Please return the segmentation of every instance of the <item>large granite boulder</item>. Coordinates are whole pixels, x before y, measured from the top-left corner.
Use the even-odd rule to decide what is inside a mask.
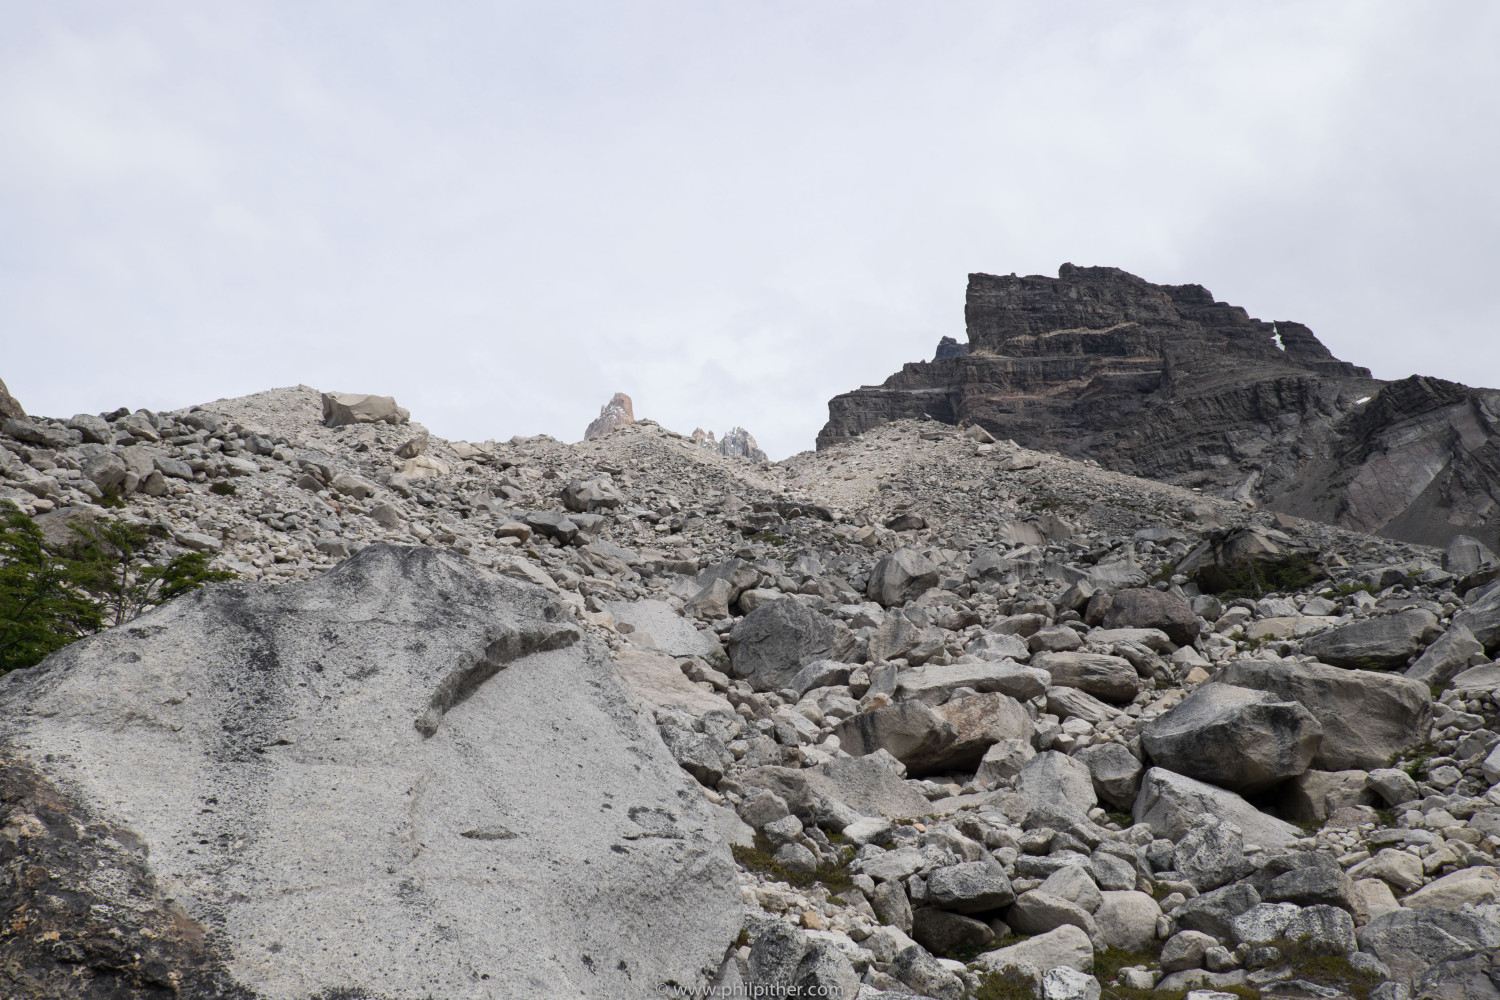
[[[855,642],[847,627],[813,611],[796,597],[787,596],[758,607],[736,624],[729,634],[729,655],[733,676],[745,679],[757,690],[775,690],[789,686],[804,666],[816,660],[828,659],[841,660],[853,651]]]
[[[1142,728],[1142,741],[1148,755],[1160,767],[1237,791],[1254,792],[1271,787],[1306,771],[1322,739],[1322,727],[1306,708],[1268,693],[1224,683],[1204,683],[1178,705]]]
[[[1426,609],[1412,609],[1358,621],[1303,639],[1303,651],[1323,662],[1345,667],[1377,670],[1405,667],[1412,656],[1418,655],[1442,633],[1437,618]]]
[[[409,419],[409,411],[397,405],[393,397],[363,394],[332,392],[322,394],[323,418],[325,424],[330,427],[367,423],[405,424]]]
[[[1062,753],[1050,750],[1039,754],[1024,765],[1015,779],[1016,791],[1023,797],[1028,810],[1027,823],[1043,823],[1056,820],[1066,822],[1084,822],[1088,811],[1097,804],[1092,777],[1086,765]]]
[[[582,637],[566,608],[539,588],[515,584],[437,549],[374,545],[310,581],[276,586],[238,583],[210,586],[0,679],[0,730],[6,787],[26,789],[20,825],[35,835],[10,841],[7,863],[42,874],[0,888],[9,933],[8,960],[42,971],[44,985],[8,993],[17,996],[105,996],[118,983],[180,979],[181,997],[652,996],[665,984],[706,983],[742,925],[734,865],[707,803],[667,752],[649,719],[635,714],[603,647]]]
[[[1135,667],[1125,658],[1112,655],[1075,651],[1040,653],[1031,659],[1031,667],[1048,671],[1053,685],[1078,689],[1103,700],[1115,702],[1128,702],[1140,691],[1142,682]]]
[[[1479,913],[1400,908],[1374,917],[1357,933],[1360,950],[1373,956],[1385,964],[1397,982],[1412,983],[1441,962],[1489,951],[1500,945],[1500,923]]]
[[[935,709],[919,701],[906,701],[868,712],[857,713],[834,726],[834,734],[839,738],[841,750],[859,757],[882,748],[915,772],[932,768],[935,761],[943,760],[943,751],[957,739],[957,729]]]
[[[1500,645],[1500,581],[1491,584],[1465,609],[1454,616],[1452,626],[1465,626],[1487,650],[1494,652]]]
[[[985,661],[961,662],[943,665],[929,664],[903,671],[897,676],[896,697],[902,699],[918,699],[933,705],[943,704],[959,688],[970,688],[978,692],[998,692],[1023,701],[1044,693],[1049,685],[1050,676],[1047,672],[1034,667],[1020,665],[1009,659],[997,662]]]
[[[913,549],[900,548],[878,561],[870,573],[866,596],[886,607],[898,606],[938,584],[939,569],[930,559]]]
[[[861,816],[891,819],[912,819],[930,812],[929,803],[913,785],[905,782],[905,766],[883,749],[863,756],[838,758],[812,768],[758,767],[744,773],[740,778],[743,785],[767,789],[782,797],[793,812],[806,823],[816,823],[838,829]]]
[[[1191,644],[1198,635],[1200,624],[1199,619],[1185,600],[1168,592],[1145,588],[1131,588],[1114,594],[1102,622],[1103,628],[1154,628],[1162,631],[1178,646]]]
[[[1177,841],[1198,825],[1203,814],[1207,813],[1240,828],[1246,846],[1282,847],[1301,836],[1301,831],[1291,824],[1261,812],[1240,796],[1228,790],[1158,767],[1153,767],[1142,777],[1141,788],[1132,810],[1134,822],[1149,824],[1158,836]]]
[[[1431,689],[1442,689],[1473,662],[1485,660],[1484,647],[1465,624],[1454,623],[1404,672],[1406,677]]]
[[[1441,568],[1459,579],[1461,586],[1476,586],[1489,581],[1500,575],[1500,557],[1488,546],[1478,539],[1460,534],[1453,537],[1445,548]]]
[[[1130,808],[1138,793],[1143,766],[1133,753],[1123,744],[1114,741],[1087,746],[1073,754],[1073,759],[1082,762],[1090,772],[1094,788],[1099,798],[1119,808]]]
[[[1369,769],[1385,767],[1398,753],[1425,740],[1431,713],[1431,698],[1427,687],[1412,678],[1389,673],[1339,668],[1317,663],[1253,660],[1238,660],[1225,665],[1215,679],[1223,683],[1262,691],[1303,706],[1320,724],[1324,734],[1310,765],[1321,770]]]

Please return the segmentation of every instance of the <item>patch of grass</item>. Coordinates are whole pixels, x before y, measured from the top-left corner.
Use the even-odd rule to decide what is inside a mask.
[[[1137,966],[1152,967],[1158,965],[1161,948],[1164,942],[1154,941],[1152,946],[1146,950],[1138,951],[1130,951],[1112,946],[1095,952],[1093,970],[1094,975],[1103,983],[1112,982],[1123,968]]]
[[[1363,591],[1368,592],[1371,586],[1365,582],[1354,581],[1344,583],[1322,591],[1323,595],[1333,598],[1351,596],[1356,593]]]
[[[983,977],[975,994],[976,1000],[1033,1000],[1037,995],[1036,987],[1030,977],[1020,972],[1007,970],[988,974]]]
[[[1110,1000],[1185,1000],[1188,991],[1184,989],[1180,990],[1149,990],[1135,989],[1117,985],[1102,984],[1101,997]]]
[[[1115,823],[1123,829],[1129,828],[1134,822],[1132,814],[1123,812],[1108,812],[1106,818]]]
[[[1437,752],[1437,748],[1432,742],[1428,741],[1410,749],[1401,755],[1402,759],[1398,759],[1395,765],[1405,772],[1416,781],[1424,781],[1428,776],[1429,762]]]
[[[1320,985],[1339,989],[1357,1000],[1367,1000],[1370,992],[1382,980],[1361,972],[1353,966],[1345,956],[1315,953],[1304,944],[1277,942],[1282,955],[1282,963],[1290,965],[1296,977]]]
[[[754,847],[732,845],[732,852],[737,862],[746,868],[799,888],[808,888],[815,885],[823,885],[831,895],[846,891],[855,886],[847,867],[855,852],[851,847],[840,847],[840,863],[834,868],[821,867],[813,874],[793,871],[782,866],[773,859],[774,848],[763,836],[756,834]]]
[[[785,545],[785,539],[781,536],[769,530],[763,530],[751,536],[750,541],[757,541],[777,546]]]
[[[1152,577],[1150,582],[1154,583],[1159,582],[1170,582],[1171,577],[1174,576],[1175,564],[1169,561],[1161,563]]]
[[[210,492],[216,495],[225,496],[230,496],[235,495],[237,489],[234,483],[226,480],[220,480],[214,482],[210,487]]]
[[[106,508],[124,508],[126,503],[118,486],[111,486],[102,490],[102,496],[97,502],[98,506]]]

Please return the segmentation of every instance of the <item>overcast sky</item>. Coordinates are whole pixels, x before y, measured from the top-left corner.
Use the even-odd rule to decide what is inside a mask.
[[[0,2],[0,375],[31,412],[64,416],[125,406],[164,409],[291,384],[392,394],[439,435],[477,440],[543,432],[574,441],[614,390],[631,394],[637,411],[679,431],[747,426],[774,458],[812,447],[831,395],[882,379],[962,330],[966,273],[1054,273],[1061,262],[1116,265],[1156,282],[1196,282],[1261,318],[1305,321],[1337,355],[1393,379],[1417,373],[1500,386],[1500,6],[1491,2],[1218,4],[809,2],[387,3]]]

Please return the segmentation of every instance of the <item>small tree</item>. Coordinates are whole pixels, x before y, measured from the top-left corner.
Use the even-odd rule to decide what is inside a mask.
[[[145,529],[116,521],[72,526],[78,537],[73,582],[92,598],[108,626],[117,627],[133,619],[146,610],[207,583],[234,579],[234,574],[209,568],[207,554],[187,553],[158,564],[149,560],[155,542]]]
[[[0,674],[41,661],[46,655],[102,628],[104,620],[100,606],[72,582],[79,568],[68,556],[50,551],[39,527],[12,503],[0,503]]]
[[[0,674],[36,663],[52,652],[102,628],[123,625],[146,610],[207,583],[232,579],[234,574],[209,568],[207,554],[187,553],[168,559],[154,559],[155,540],[143,528],[114,521],[73,527],[77,538],[67,546],[49,546],[40,528],[13,504],[0,502]]]

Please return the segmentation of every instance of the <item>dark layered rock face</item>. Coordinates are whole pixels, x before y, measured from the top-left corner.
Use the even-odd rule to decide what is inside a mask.
[[[1495,541],[1500,507],[1500,392],[1417,376],[1389,384],[1373,379],[1367,369],[1337,359],[1302,323],[1258,320],[1196,285],[1158,286],[1115,268],[1064,266],[1058,277],[970,274],[966,302],[968,354],[939,349],[937,360],[908,364],[880,386],[868,386],[830,400],[830,419],[817,438],[820,450],[890,420],[927,416],[949,424],[978,424],[998,437],[1079,458],[1094,458],[1107,468],[1260,503],[1270,508],[1410,541],[1441,545],[1457,533]]]

